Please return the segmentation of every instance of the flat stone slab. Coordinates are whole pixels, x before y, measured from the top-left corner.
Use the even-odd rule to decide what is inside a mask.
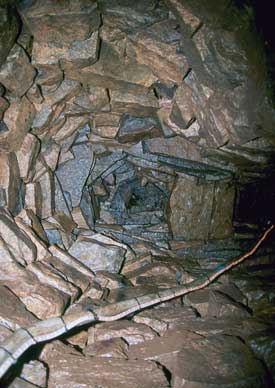
[[[69,193],[72,207],[77,207],[81,200],[82,195],[82,191],[90,172],[93,162],[93,153],[91,149],[88,145],[83,144],[72,147],[72,151],[75,157],[75,158],[63,164],[56,170],[56,174],[61,185],[63,192]]]
[[[101,386],[105,388],[163,388],[170,387],[163,371],[156,363],[137,360],[110,359],[99,357],[83,357],[80,353],[70,354],[70,348],[66,351],[63,347],[59,352],[55,342],[45,346],[42,355],[42,359],[50,366],[48,385],[49,388],[53,388],[61,386],[68,387],[72,386],[76,387],[85,386],[88,388],[95,388]]]
[[[264,388],[266,383],[266,373],[261,363],[254,356],[252,352],[239,338],[230,336],[218,335],[207,338],[201,336],[190,331],[180,330],[168,330],[161,339],[157,339],[137,345],[130,346],[129,351],[129,357],[131,360],[135,359],[154,360],[165,366],[172,373],[172,386],[177,387],[189,386],[199,388],[213,387],[236,388],[240,387],[251,388],[252,386]]]
[[[71,247],[68,252],[80,261],[94,272],[99,271],[119,272],[121,268],[122,264],[124,260],[125,250],[121,247],[115,245],[107,244],[102,243],[97,241],[90,238],[79,236],[78,238]]]

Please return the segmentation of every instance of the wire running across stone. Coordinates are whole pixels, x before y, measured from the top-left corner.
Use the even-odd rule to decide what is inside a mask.
[[[187,284],[159,291],[158,293],[154,293],[138,297],[96,308],[92,310],[69,314],[65,316],[56,317],[41,321],[27,328],[21,328],[0,344],[0,378],[2,378],[7,372],[31,346],[57,338],[68,332],[74,328],[93,323],[100,322],[115,321],[141,310],[172,299],[206,287],[224,273],[237,266],[249,257],[254,254],[274,228],[273,223],[264,233],[252,249],[240,257],[226,264],[218,266],[208,275],[197,279]]]

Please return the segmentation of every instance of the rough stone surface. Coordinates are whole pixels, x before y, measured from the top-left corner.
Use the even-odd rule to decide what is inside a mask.
[[[37,251],[35,246],[24,232],[20,230],[9,213],[1,208],[0,211],[0,232],[1,238],[5,244],[8,249],[8,251],[15,262],[17,261],[22,264],[34,261],[36,258]],[[2,259],[4,263],[6,258],[2,257]]]
[[[33,46],[32,63],[34,66],[60,64],[61,68],[64,69],[72,67],[84,67],[93,64],[97,59],[99,42],[98,37],[98,33],[94,32],[91,37],[85,40],[81,41],[75,41],[70,44],[62,43],[61,45],[58,41],[57,43],[41,42],[36,41]]]
[[[14,331],[19,328],[29,326],[35,323],[37,320],[34,315],[33,315],[28,311],[26,309],[22,302],[7,288],[1,285],[0,290],[1,297],[0,300],[0,315],[1,315],[0,319],[2,324],[3,324],[11,330]]]
[[[92,1],[88,4],[83,0],[74,3],[70,3],[69,7],[64,3],[51,0],[45,3],[43,0],[39,0],[29,6],[29,4],[23,4],[19,9],[24,21],[25,21],[35,39],[42,42],[62,42],[71,43],[76,40],[80,41],[89,38],[92,32],[98,29],[100,22],[100,18],[97,9],[96,1]]]
[[[16,154],[18,162],[20,173],[20,177],[26,182],[30,181],[33,177],[34,173],[34,165],[40,149],[40,142],[35,136],[30,133],[28,133],[25,137],[22,144],[20,148]]]
[[[169,386],[163,371],[153,362],[137,361],[126,361],[128,360],[83,357],[80,353],[76,354],[70,354],[70,351],[64,352],[60,352],[58,348],[55,348],[55,343],[47,345],[42,354],[43,360],[49,365],[50,369],[48,387],[55,387],[61,384],[68,386],[79,386],[87,383],[92,387],[98,386],[102,385],[107,388],[130,387],[137,388],[141,386],[145,388],[163,388]]]
[[[61,185],[63,191],[67,192],[69,196],[71,205],[76,208],[80,203],[83,188],[89,175],[93,162],[93,153],[91,149],[88,145],[83,145],[74,146],[72,150],[74,154],[75,158],[69,161],[61,166],[57,169],[56,174]],[[78,167],[81,166],[81,168]]]
[[[55,199],[54,178],[52,173],[49,169],[47,172],[43,174],[41,178],[39,179],[39,183],[41,190],[41,213],[38,215],[42,218],[46,218],[52,216],[54,212],[55,206]]]
[[[30,363],[25,364],[21,373],[20,377],[25,380],[33,384],[42,388],[46,388],[47,386],[47,368],[40,362],[35,360],[33,361],[28,362]]]
[[[0,145],[2,150],[17,151],[21,146],[26,134],[31,128],[32,122],[34,115],[34,108],[33,106],[26,97],[22,97],[20,100],[16,99],[11,100],[8,108],[5,112],[3,120],[8,130],[9,131],[0,134]]]
[[[232,212],[234,197],[234,188],[224,191],[224,183],[213,184],[206,181],[201,181],[194,178],[181,175],[177,182],[170,199],[170,225],[175,238],[180,237],[192,240],[206,239],[210,237],[215,238],[222,238],[228,236],[232,231]],[[191,226],[194,219],[198,220],[193,230]],[[215,227],[218,225],[223,225],[222,229]]]
[[[6,0],[0,0],[0,338],[0,362],[11,360],[2,348],[15,352],[18,341],[28,337],[24,327],[36,337],[61,329],[63,343],[55,341],[42,348],[35,346],[19,360],[0,385],[22,387],[122,387],[156,387],[229,388],[274,386],[274,310],[273,241],[270,237],[247,262],[224,275],[204,289],[146,308],[143,301],[156,302],[172,288],[205,278],[230,260],[240,257],[250,250],[273,215],[274,116],[266,87],[265,59],[256,39],[248,30],[252,21],[249,8],[237,8],[226,0],[204,2],[188,0],[82,0],[72,1],[36,0],[16,1],[18,11]],[[100,316],[118,314],[126,307],[140,309],[121,320],[79,327],[65,334],[64,322],[69,326],[85,313],[93,320],[92,310]],[[2,344],[20,325],[21,329],[9,344]],[[17,17],[20,24],[20,34],[17,30]],[[54,317],[51,321],[34,322]]]
[[[134,94],[127,92],[119,91],[113,90],[115,91],[110,91],[111,105],[114,112],[119,113],[123,113],[126,111],[130,114],[135,116],[148,116],[155,113],[158,107],[158,102],[155,97],[153,93],[149,93],[145,95],[138,94]]]
[[[62,314],[69,300],[69,296],[57,290],[54,288],[41,284],[35,275],[15,263],[11,263],[4,265],[6,266],[0,270],[0,279],[2,284],[13,290],[14,294],[23,302],[27,309],[40,319],[46,319],[54,316],[58,316]]]
[[[152,329],[149,328],[145,325],[138,323],[129,322],[125,320],[123,320],[116,322],[110,322],[102,323],[94,327],[89,328],[88,333],[88,346],[99,341],[106,341],[115,338],[122,338],[130,345],[138,344],[147,341],[154,339],[156,336]]]
[[[133,142],[137,142],[144,139],[154,137],[160,136],[160,131],[158,122],[154,119],[149,117],[147,118],[132,117],[125,114],[122,119],[118,134],[118,140],[122,143]]]
[[[175,31],[176,24],[175,21],[170,20],[170,21],[165,20],[165,21],[157,23],[141,32],[131,35],[127,48],[129,51],[133,50],[138,62],[147,66],[152,69],[157,78],[167,84],[171,84],[173,86],[175,83],[180,84],[187,72],[189,68],[186,58],[182,54],[179,49],[179,41],[181,38],[181,34]]]
[[[72,246],[69,250],[70,254],[75,257],[93,271],[106,270],[110,272],[119,272],[121,268],[124,258],[125,250],[122,248],[115,245],[100,243],[96,239],[84,237],[80,236]]]
[[[19,167],[17,161],[16,157],[14,153],[0,153],[0,187],[2,191],[3,189],[4,195],[4,200],[5,204],[11,213],[14,215],[18,214],[21,209],[22,204],[21,201],[22,197],[21,192],[21,184]]]
[[[185,384],[201,387],[208,385],[217,385],[227,387],[237,387],[241,386],[248,387],[255,386],[264,387],[267,381],[267,377],[261,363],[253,357],[252,353],[248,347],[239,339],[234,337],[219,335],[208,338],[203,338],[196,334],[177,330],[172,330],[165,333],[160,341],[153,340],[146,343],[132,346],[129,350],[129,356],[130,360],[137,359],[154,360],[159,362],[167,368],[172,374],[172,385],[179,388]],[[197,366],[199,361],[199,369]]]
[[[10,51],[5,63],[0,69],[0,81],[5,87],[14,97],[19,98],[23,96],[32,85],[36,73],[35,70],[31,64],[29,59],[23,48],[16,43]]]

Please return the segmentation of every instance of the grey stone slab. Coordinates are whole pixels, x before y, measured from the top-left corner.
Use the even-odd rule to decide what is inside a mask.
[[[75,157],[74,159],[67,162],[63,164],[56,170],[56,174],[63,190],[63,192],[67,191],[70,195],[71,201],[73,207],[77,207],[81,200],[82,195],[82,191],[84,187],[88,177],[90,173],[91,168],[93,164],[93,153],[90,147],[86,144],[81,144],[73,147],[72,151]]]

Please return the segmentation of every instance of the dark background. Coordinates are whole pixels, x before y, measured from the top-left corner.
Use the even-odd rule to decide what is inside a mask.
[[[267,63],[270,77],[273,82],[273,96],[275,96],[275,0],[234,0],[237,6],[241,8],[248,6],[253,8],[254,12],[255,27],[261,38],[264,44],[267,56]]]

